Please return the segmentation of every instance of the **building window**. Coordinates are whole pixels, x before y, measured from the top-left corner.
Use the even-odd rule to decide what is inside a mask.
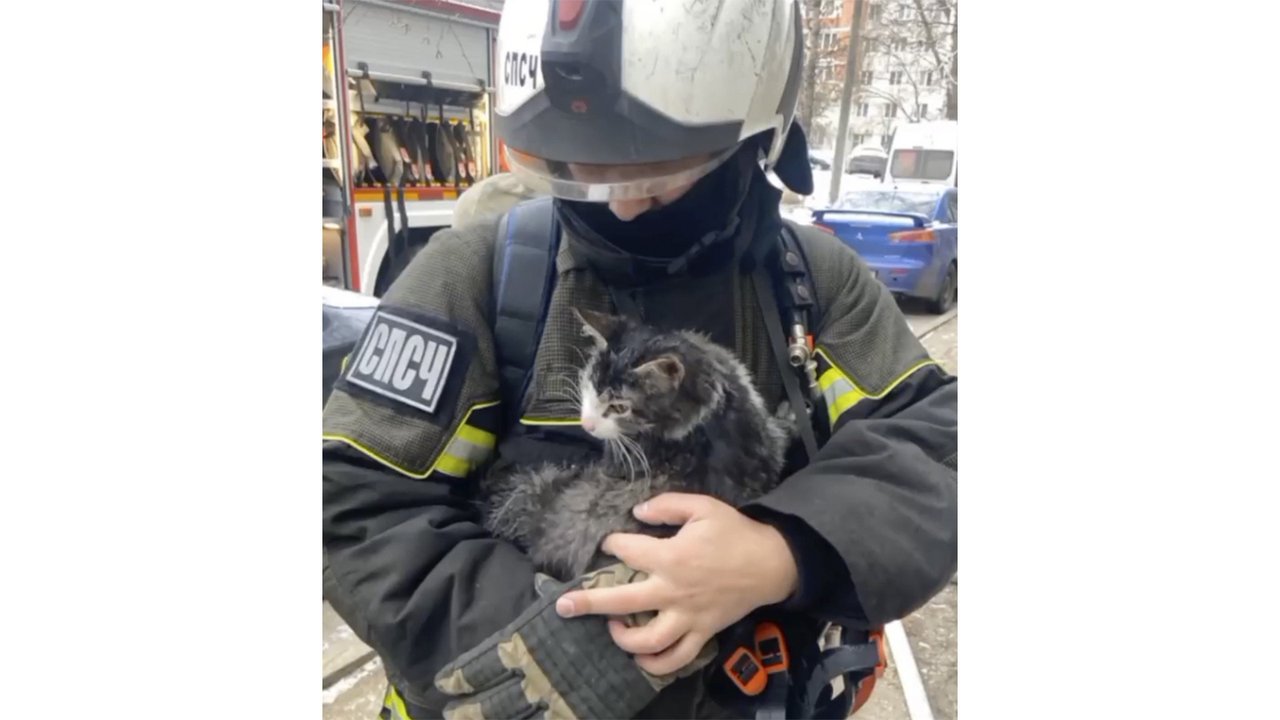
[[[874,79],[874,71],[862,71],[860,74],[860,82],[863,84],[869,84],[873,83]]]
[[[895,118],[897,114],[897,104],[892,102],[885,103],[883,114],[884,117]]]
[[[934,75],[933,71],[926,71],[921,73],[922,84],[928,86],[932,86],[933,84]]]
[[[927,114],[929,109],[927,104],[920,104],[919,107],[918,117],[922,120],[926,119]]]
[[[891,85],[898,85],[902,84],[903,78],[903,71],[894,71],[889,73],[889,81]]]
[[[866,103],[860,103],[857,110],[857,117],[864,117],[868,116],[869,110],[869,105]]]
[[[881,18],[882,7],[879,5],[871,5],[869,13],[869,20],[872,22],[879,22]]]

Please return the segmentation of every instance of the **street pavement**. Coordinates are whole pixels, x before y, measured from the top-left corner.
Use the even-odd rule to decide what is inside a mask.
[[[385,685],[385,678],[380,661],[372,653],[331,610],[325,603],[323,720],[373,720],[377,715]],[[957,580],[953,581],[919,611],[902,620],[933,717],[939,720],[954,720],[957,716]],[[941,316],[928,314],[909,304],[903,307],[908,323],[932,357],[951,373],[958,375],[958,309]],[[896,662],[891,658],[889,667],[869,702],[857,716],[858,720],[923,720],[909,715]]]

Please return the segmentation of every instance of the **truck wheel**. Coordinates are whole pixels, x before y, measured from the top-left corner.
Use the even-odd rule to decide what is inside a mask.
[[[936,314],[944,314],[954,307],[958,299],[958,271],[957,264],[953,262],[948,268],[937,297],[929,303],[929,310]]]

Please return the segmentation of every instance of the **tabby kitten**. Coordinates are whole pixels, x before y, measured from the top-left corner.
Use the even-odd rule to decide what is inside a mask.
[[[745,367],[732,352],[691,331],[661,332],[628,319],[574,310],[593,346],[579,375],[577,390],[583,429],[602,442],[599,459],[572,466],[550,464],[489,474],[481,483],[486,527],[527,551],[540,571],[564,581],[612,560],[597,555],[601,541],[612,532],[636,532],[668,537],[677,530],[644,525],[633,519],[632,508],[655,495],[671,491],[708,494],[737,507],[771,490],[778,483],[795,422],[784,404],[776,414],[768,412]]]

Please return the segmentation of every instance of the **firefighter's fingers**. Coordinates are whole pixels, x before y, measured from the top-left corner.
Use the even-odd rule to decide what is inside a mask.
[[[640,667],[651,674],[658,676],[667,675],[678,671],[688,665],[698,657],[699,652],[709,639],[696,632],[690,632],[682,637],[677,643],[661,653],[651,655],[637,656],[636,661]]]
[[[627,615],[662,609],[669,601],[666,585],[651,578],[642,581],[619,586],[598,588],[568,592],[557,601],[556,610],[563,617],[573,617],[590,614],[605,615]]]
[[[615,642],[621,649],[636,655],[658,655],[673,645],[691,629],[691,624],[683,614],[669,611],[660,613],[648,623],[637,627],[629,627],[620,620],[614,619],[609,620],[609,630]]]
[[[653,525],[661,525],[680,526],[728,506],[709,495],[672,492],[657,495],[633,509],[634,516],[642,522]]]
[[[628,567],[648,573],[652,573],[655,567],[664,563],[669,555],[669,540],[657,538],[647,535],[628,533],[614,533],[607,536],[601,544],[601,550],[625,563]]]

